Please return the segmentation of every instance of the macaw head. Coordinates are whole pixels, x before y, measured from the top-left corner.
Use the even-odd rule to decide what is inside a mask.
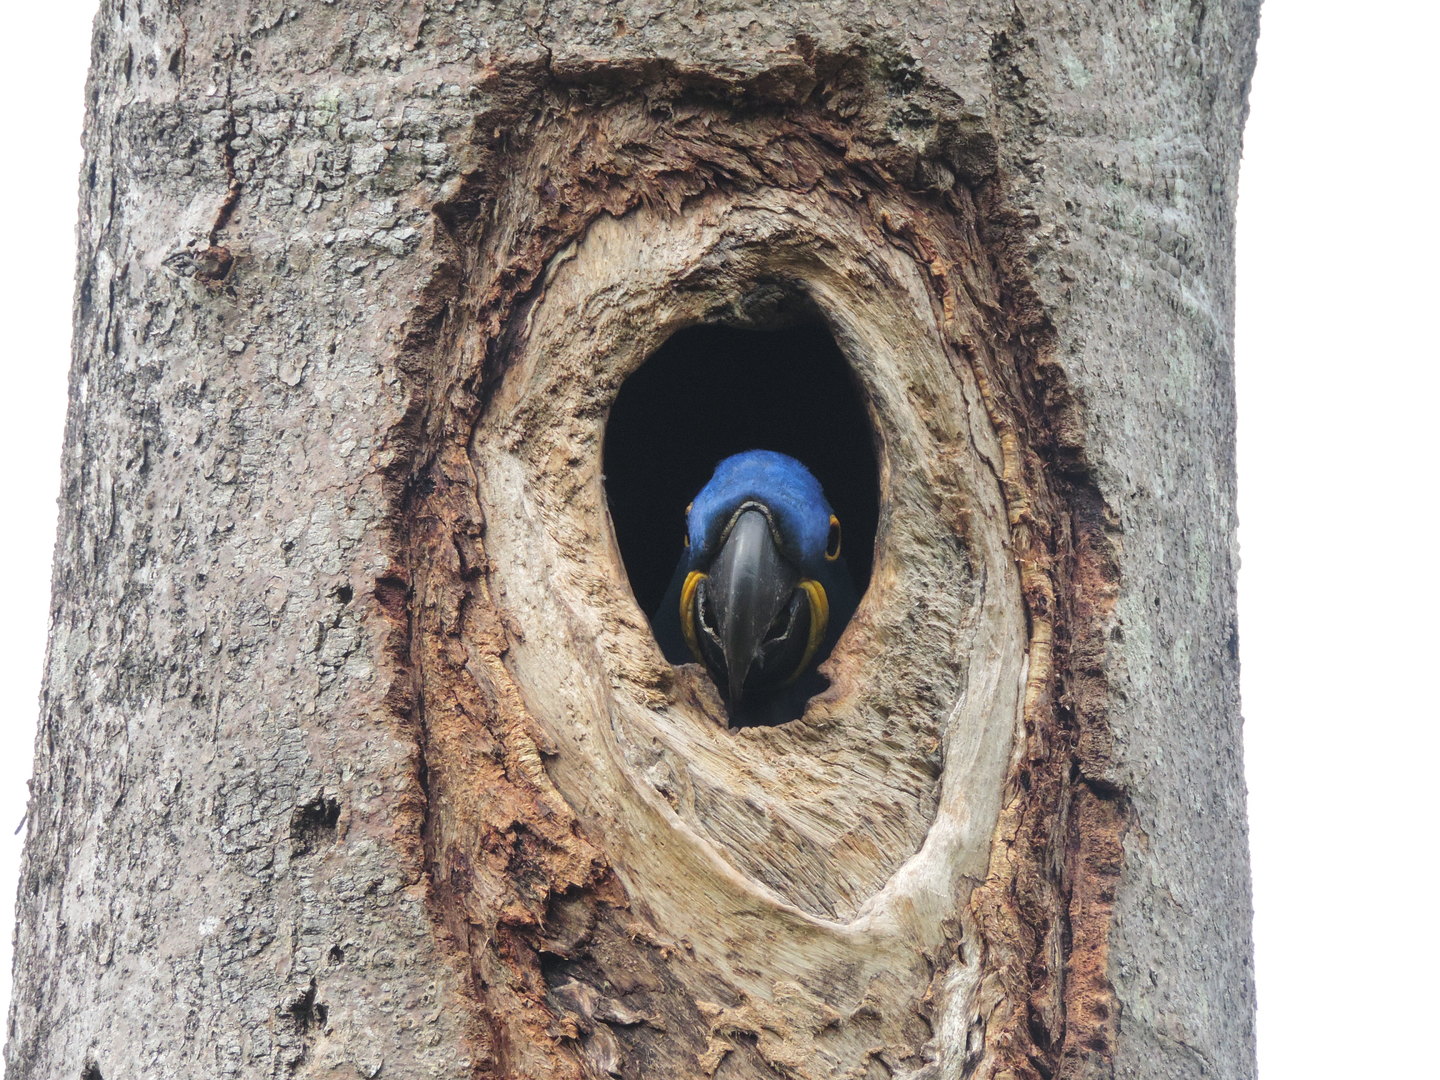
[[[706,668],[732,708],[795,684],[821,660],[850,612],[834,610],[838,598],[843,608],[853,608],[853,589],[840,561],[841,527],[818,482],[798,460],[775,451],[753,450],[724,459],[687,509],[686,550],[680,566],[684,573],[678,599],[680,628],[689,653]]]

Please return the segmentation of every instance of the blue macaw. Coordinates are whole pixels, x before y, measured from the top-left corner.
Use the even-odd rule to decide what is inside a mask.
[[[704,666],[726,700],[732,724],[778,723],[798,716],[807,700],[827,684],[815,667],[827,657],[855,609],[858,595],[841,555],[841,527],[818,482],[799,460],[774,451],[752,450],[725,458],[687,509],[685,549],[653,623],[665,656],[676,664],[695,660]]]

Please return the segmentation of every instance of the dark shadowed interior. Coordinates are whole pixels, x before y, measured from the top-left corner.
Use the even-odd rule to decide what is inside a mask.
[[[772,449],[797,457],[817,477],[843,526],[844,556],[861,593],[869,581],[878,513],[878,485],[873,433],[860,393],[845,357],[823,323],[813,322],[776,330],[744,330],[715,325],[692,326],[674,334],[620,389],[607,426],[604,455],[607,496],[620,548],[637,600],[648,615],[654,613],[682,553],[685,508],[725,456],[749,449]]]

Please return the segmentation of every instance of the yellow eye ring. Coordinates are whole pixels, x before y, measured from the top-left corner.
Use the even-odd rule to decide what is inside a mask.
[[[839,558],[841,550],[841,529],[839,519],[832,514],[829,519],[829,526],[825,554],[827,561],[834,561]]]

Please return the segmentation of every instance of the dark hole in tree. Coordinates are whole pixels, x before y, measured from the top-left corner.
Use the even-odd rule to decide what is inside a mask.
[[[306,991],[290,1005],[286,1011],[293,1022],[296,1034],[308,1032],[312,1026],[323,1029],[328,1019],[328,1006],[317,1001],[317,984],[312,978]]]
[[[774,330],[753,330],[701,324],[677,332],[623,385],[613,406],[605,437],[604,464],[608,502],[622,557],[638,602],[652,616],[682,555],[685,509],[724,457],[750,449],[776,450],[800,459],[818,479],[843,527],[843,555],[862,594],[870,577],[878,515],[878,486],[874,439],[868,414],[850,366],[826,326],[814,320]]]
[[[324,843],[334,839],[341,811],[340,803],[334,799],[321,795],[294,810],[290,827],[290,837],[294,854],[301,856],[308,854]]]

